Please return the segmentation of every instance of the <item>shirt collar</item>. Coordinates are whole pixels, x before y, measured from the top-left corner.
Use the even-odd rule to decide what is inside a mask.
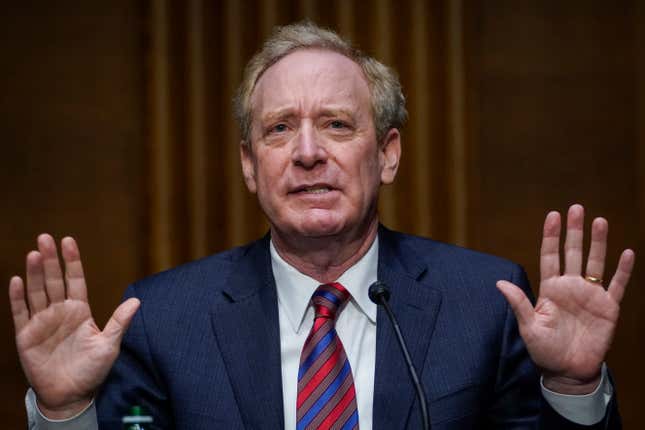
[[[314,279],[302,273],[285,261],[278,253],[272,241],[270,241],[270,251],[273,273],[277,289],[278,300],[281,306],[281,312],[284,311],[294,331],[299,333],[312,295],[320,283]],[[360,260],[342,274],[336,282],[340,283],[351,293],[352,299],[359,311],[365,315],[372,323],[376,323],[377,307],[369,298],[368,294],[369,286],[377,280],[378,258],[378,238],[375,238],[369,249]]]

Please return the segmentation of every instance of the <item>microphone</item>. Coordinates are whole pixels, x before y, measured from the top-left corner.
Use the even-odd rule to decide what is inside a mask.
[[[371,301],[378,305],[382,305],[386,312],[396,334],[397,339],[400,346],[411,378],[416,391],[420,406],[423,428],[425,430],[430,430],[430,423],[426,396],[421,383],[419,379],[397,321],[389,305],[388,301],[390,297],[390,290],[384,282],[380,281],[375,281],[369,288],[368,294]]]

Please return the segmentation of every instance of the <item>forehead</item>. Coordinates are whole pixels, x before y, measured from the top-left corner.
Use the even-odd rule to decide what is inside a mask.
[[[251,98],[251,104],[255,113],[259,114],[284,109],[294,109],[305,111],[336,106],[356,110],[369,110],[369,87],[361,68],[351,59],[333,51],[318,49],[301,49],[293,52],[284,57],[267,69],[257,82]]]

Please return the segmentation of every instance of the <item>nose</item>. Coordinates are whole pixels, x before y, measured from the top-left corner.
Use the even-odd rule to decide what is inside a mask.
[[[298,134],[294,140],[294,146],[292,154],[292,159],[293,163],[306,169],[312,169],[319,164],[324,164],[327,160],[328,155],[325,148],[324,143],[317,134],[315,129],[309,121],[304,121],[299,130]]]

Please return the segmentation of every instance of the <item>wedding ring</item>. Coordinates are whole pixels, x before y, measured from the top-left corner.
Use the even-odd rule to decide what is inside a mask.
[[[586,277],[585,275],[585,280],[589,281],[589,282],[597,284],[602,285],[604,279],[588,275]]]

